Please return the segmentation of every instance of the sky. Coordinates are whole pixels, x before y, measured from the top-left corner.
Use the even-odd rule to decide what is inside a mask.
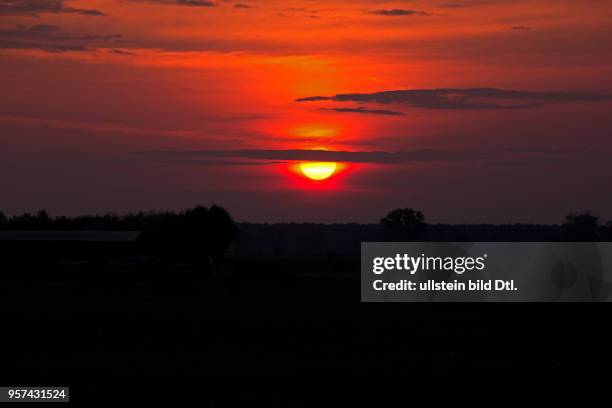
[[[283,0],[237,1],[175,0],[0,0],[0,212],[15,214],[45,209],[54,215],[182,209],[198,204],[222,204],[238,221],[275,222],[376,222],[394,208],[412,207],[423,211],[427,221],[458,223],[559,223],[567,213],[589,210],[606,221],[612,219],[612,75],[612,0],[523,0]],[[309,180],[298,166],[308,162],[336,162],[336,172],[324,181]]]

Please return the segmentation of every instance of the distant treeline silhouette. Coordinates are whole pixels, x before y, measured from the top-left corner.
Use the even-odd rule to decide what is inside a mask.
[[[427,224],[423,212],[410,208],[396,209],[390,212],[376,224],[251,223],[235,223],[229,213],[222,207],[214,205],[208,208],[201,206],[179,212],[142,212],[119,215],[111,214],[70,217],[62,216],[52,217],[44,210],[34,214],[26,214],[9,217],[0,212],[0,230],[85,230],[144,231],[138,241],[138,248],[142,253],[166,259],[178,259],[196,262],[208,262],[228,252],[234,255],[324,255],[329,257],[359,254],[360,242],[373,241],[481,241],[485,242],[540,241],[612,241],[612,222],[602,225],[597,217],[589,213],[569,214],[563,224],[555,225],[521,224],[496,225],[484,224]]]
[[[391,241],[414,241],[424,239],[435,241],[451,241],[450,236],[459,241],[577,241],[582,242],[587,241],[610,240],[612,236],[612,220],[605,225],[600,225],[598,217],[587,212],[567,215],[563,224],[559,226],[524,224],[502,225],[448,225],[442,224],[428,225],[422,212],[411,208],[392,210],[388,215],[381,219],[380,223],[384,240]]]
[[[466,242],[507,242],[612,241],[612,221],[602,226],[596,217],[587,212],[568,215],[563,224],[551,225],[529,224],[510,224],[502,225],[480,224],[428,224],[422,212],[408,208],[393,210],[376,224],[359,224],[355,223],[337,224],[291,223],[238,223],[239,234],[233,246],[233,253],[241,255],[324,255],[330,257],[338,255],[359,255],[361,242],[394,241]]]

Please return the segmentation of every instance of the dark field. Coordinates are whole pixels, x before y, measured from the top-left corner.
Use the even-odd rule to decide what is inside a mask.
[[[586,368],[595,358],[603,364],[608,341],[597,316],[604,316],[603,305],[407,304],[360,304],[358,259],[296,258],[230,258],[206,271],[184,266],[103,265],[83,264],[45,266],[25,265],[3,267],[0,296],[3,339],[2,381],[8,384],[71,385],[73,406],[113,406],[118,397],[157,406],[218,406],[235,397],[241,401],[278,401],[289,406],[321,406],[320,390],[332,390],[342,401],[364,402],[374,385],[405,384],[414,377],[438,382],[447,379],[496,379],[507,378],[536,379],[572,376]]]

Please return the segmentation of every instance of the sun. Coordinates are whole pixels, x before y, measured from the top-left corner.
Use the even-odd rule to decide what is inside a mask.
[[[332,176],[336,170],[338,164],[334,162],[304,162],[300,164],[300,169],[305,176],[310,179],[315,180],[324,180]]]

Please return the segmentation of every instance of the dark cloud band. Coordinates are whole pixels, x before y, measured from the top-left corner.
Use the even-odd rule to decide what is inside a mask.
[[[66,6],[62,0],[0,0],[0,15],[36,15],[48,13],[50,14],[67,13],[97,16],[104,16],[106,13],[92,9],[83,9]]]
[[[18,25],[14,28],[0,30],[0,49],[36,49],[51,52],[80,51],[96,51],[89,45],[102,42],[106,43],[110,42],[114,43],[122,38],[122,34],[97,34],[75,35],[62,35],[62,31],[59,26],[44,24],[30,26]]]
[[[390,104],[394,103],[409,105],[416,108],[431,109],[505,109],[528,108],[540,106],[544,104],[564,102],[607,102],[612,101],[612,95],[590,92],[538,92],[519,90],[506,90],[491,88],[474,88],[458,89],[447,88],[441,89],[394,90],[372,93],[339,94],[334,96],[314,96],[297,99],[296,102],[304,102],[327,101]]]

